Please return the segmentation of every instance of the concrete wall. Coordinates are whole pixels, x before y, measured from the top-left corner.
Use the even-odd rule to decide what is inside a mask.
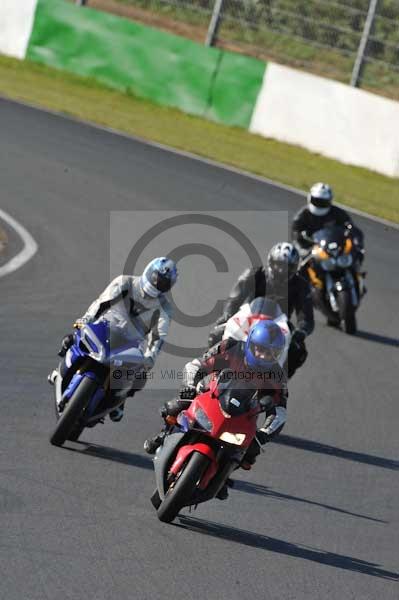
[[[349,86],[335,81],[329,80],[269,62],[255,107],[250,126],[250,131],[285,142],[300,145],[312,151],[343,162],[368,168],[392,176],[399,177],[399,103]]]
[[[22,59],[25,58],[26,51],[29,41],[33,25],[37,0],[0,0],[0,53]]]

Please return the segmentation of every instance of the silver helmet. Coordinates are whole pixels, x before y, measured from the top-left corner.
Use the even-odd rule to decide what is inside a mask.
[[[140,286],[143,292],[149,296],[154,298],[164,293],[168,292],[175,283],[178,275],[176,265],[174,261],[166,257],[159,257],[152,260],[146,267],[140,279]]]
[[[319,182],[313,185],[310,190],[307,197],[308,207],[311,213],[317,216],[322,216],[327,215],[331,207],[333,198],[333,193],[332,189],[328,184]]]
[[[277,283],[282,283],[286,282],[297,272],[300,258],[298,251],[292,243],[288,242],[280,242],[272,247],[268,254],[267,261],[267,269],[269,278]]]

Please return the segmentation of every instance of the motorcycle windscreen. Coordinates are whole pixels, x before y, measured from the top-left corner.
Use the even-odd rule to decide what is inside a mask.
[[[252,417],[256,411],[257,405],[254,388],[241,381],[238,383],[232,380],[221,382],[218,386],[218,390],[217,395],[207,392],[198,396],[193,402],[190,408],[187,412],[191,420],[196,422],[199,427],[210,433],[215,438],[220,438],[224,433],[241,434],[243,443],[246,440],[250,441],[256,433],[256,415]]]
[[[345,227],[337,225],[332,226],[324,228],[316,232],[313,236],[314,242],[318,244],[323,250],[329,252],[330,246],[336,244],[335,248],[343,248],[346,238],[346,231]]]
[[[241,416],[256,407],[256,390],[253,385],[244,380],[237,380],[233,371],[225,370],[220,374],[218,381],[218,399],[220,406],[224,412],[232,417]]]
[[[109,326],[107,322],[103,320],[99,320],[98,322],[86,324],[80,331],[80,335],[79,348],[88,351],[89,355],[100,362],[104,362],[109,355]]]
[[[106,318],[100,318],[96,323],[91,323],[84,328],[82,332],[82,340],[91,351],[93,357],[103,362],[106,360],[117,360],[122,364],[141,364],[143,360],[143,354],[140,347],[142,343],[142,339],[132,338],[129,337],[124,327],[118,327],[116,323],[110,323]]]

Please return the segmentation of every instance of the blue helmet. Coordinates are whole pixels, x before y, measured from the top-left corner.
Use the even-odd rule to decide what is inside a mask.
[[[283,352],[285,345],[285,337],[280,327],[274,322],[270,320],[262,320],[257,323],[250,329],[245,347],[245,360],[248,367],[255,369],[266,369],[271,367],[277,363]]]
[[[140,286],[144,293],[154,298],[170,290],[176,281],[178,273],[175,262],[165,257],[160,257],[152,260],[146,267],[140,279]]]

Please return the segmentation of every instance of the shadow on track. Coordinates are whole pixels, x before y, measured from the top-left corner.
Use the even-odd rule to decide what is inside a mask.
[[[80,441],[73,443],[82,447],[78,448],[70,446],[63,446],[66,450],[92,456],[106,460],[129,465],[134,467],[153,470],[153,463],[151,458],[138,454],[118,450],[111,447],[108,447],[96,444]]]
[[[381,335],[366,331],[358,330],[356,336],[356,337],[381,344],[399,348],[399,338],[393,338]]]
[[[234,487],[233,494],[236,490],[239,491],[269,497],[273,499],[298,502],[327,509],[328,510],[355,517],[360,518],[379,523],[387,523],[387,521],[361,514],[353,512],[330,505],[304,498],[275,491],[265,486],[258,484],[245,481],[234,480]]]
[[[299,449],[336,457],[357,462],[391,470],[399,470],[399,461],[394,460],[372,455],[347,450],[310,440],[293,436],[281,434],[272,443],[294,447]]]
[[[222,525],[201,519],[179,516],[180,523],[176,523],[176,526],[214,537],[238,543],[243,545],[314,562],[336,568],[394,581],[399,581],[399,573],[383,570],[378,564],[365,561],[352,557],[292,543],[229,526]]]

